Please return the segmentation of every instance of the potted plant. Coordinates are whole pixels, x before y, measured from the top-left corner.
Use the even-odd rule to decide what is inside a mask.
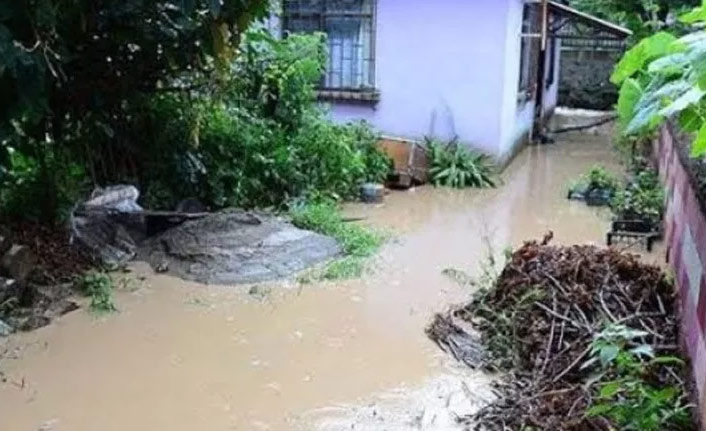
[[[649,168],[636,174],[624,189],[617,192],[612,202],[612,208],[616,216],[613,226],[613,231],[621,231],[645,233],[656,232],[660,231],[664,208],[665,193],[655,172]]]
[[[609,205],[615,194],[618,187],[618,179],[604,167],[599,165],[594,165],[587,174],[583,175],[579,181],[570,187],[568,199],[584,200],[590,206],[604,206]]]

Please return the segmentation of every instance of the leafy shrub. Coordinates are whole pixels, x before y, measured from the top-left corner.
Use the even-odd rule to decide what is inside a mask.
[[[9,164],[8,141],[0,135],[0,211],[27,216],[38,202],[52,204],[44,195],[53,195],[57,203],[51,209],[37,208],[37,215],[53,213],[57,207],[69,208],[86,190],[88,184],[133,183],[142,191],[143,205],[149,208],[173,208],[182,198],[197,197],[213,209],[231,206],[246,207],[282,207],[295,197],[312,196],[340,199],[356,197],[361,183],[385,180],[391,165],[388,159],[377,147],[377,134],[365,123],[338,125],[328,120],[326,112],[317,107],[314,90],[326,63],[324,35],[292,35],[282,40],[273,38],[264,30],[251,30],[243,36],[238,58],[230,61],[230,75],[202,75],[203,71],[184,71],[177,77],[158,82],[164,91],[138,93],[121,102],[110,112],[86,112],[84,117],[72,119],[64,146],[45,144],[35,138],[18,159]],[[13,134],[20,142],[20,132]]]
[[[631,220],[639,220],[647,222],[653,225],[657,224],[661,221],[664,211],[665,192],[660,183],[658,177],[654,171],[650,169],[646,169],[636,174],[634,179],[623,189],[618,191],[612,202],[613,211],[621,218]]]
[[[281,207],[294,198],[308,196],[341,199],[357,197],[361,182],[384,180],[391,168],[390,160],[377,148],[378,136],[366,122],[338,125],[328,120],[327,113],[315,106],[314,85],[318,82],[325,59],[321,35],[299,35],[278,40],[261,31],[247,33],[242,49],[243,54],[235,64],[234,71],[239,77],[220,98],[207,95],[185,97],[177,95],[161,95],[150,102],[148,120],[142,126],[153,143],[144,159],[149,161],[144,180],[146,207],[169,207],[185,197],[197,197],[212,207]]]
[[[37,212],[45,221],[54,221],[64,207],[64,201],[75,193],[72,188],[76,173],[84,171],[94,184],[141,180],[144,176],[143,155],[151,144],[135,125],[143,120],[143,100],[165,92],[190,93],[186,89],[196,89],[200,93],[225,81],[243,33],[253,21],[268,16],[269,2],[265,0],[196,0],[177,2],[154,0],[131,0],[127,2],[55,1],[1,1],[0,7],[0,172],[1,177],[2,206],[22,216],[35,216]],[[10,148],[31,161],[32,172],[12,172],[17,169],[9,164]],[[67,160],[78,165],[70,174],[63,173]],[[27,197],[36,192],[39,199],[33,200]]]
[[[617,188],[618,184],[617,178],[603,166],[597,165],[591,168],[587,176],[587,181],[589,189],[594,189],[609,190],[613,191]]]
[[[456,188],[476,187],[481,188],[496,186],[494,178],[494,169],[487,156],[464,147],[455,139],[445,144],[433,139],[427,138],[426,143],[430,156],[430,170],[431,180],[434,185]]]
[[[271,119],[290,129],[296,129],[301,125],[315,97],[314,85],[319,81],[327,63],[326,35],[322,33],[307,34],[290,34],[285,39],[274,38],[267,29],[255,29],[246,33],[241,48],[242,53],[235,62],[232,73],[240,79],[233,80],[229,95],[234,97],[256,115]]]
[[[68,156],[47,148],[46,153],[41,156],[43,160],[30,156],[10,147],[8,154],[8,161],[5,167],[0,167],[0,213],[3,217],[27,219],[34,221],[42,221],[51,222],[57,220],[62,221],[66,218],[71,207],[89,188],[89,182],[82,165],[70,160]]]
[[[309,202],[295,206],[291,211],[292,220],[295,225],[303,229],[311,230],[335,238],[340,244],[345,254],[343,258],[333,262],[326,267],[318,277],[327,280],[349,279],[360,276],[365,269],[366,259],[373,255],[383,243],[383,235],[367,228],[345,222],[342,217],[335,203],[329,200],[323,200],[318,202]]]
[[[595,165],[584,175],[581,178],[575,185],[571,187],[572,191],[580,191],[587,192],[595,190],[613,192],[617,190],[619,183],[615,175],[610,172],[604,167],[600,165]]]
[[[380,137],[365,120],[348,124],[349,130],[352,135],[355,147],[362,153],[365,170],[365,182],[381,183],[385,182],[393,169],[393,163],[389,156],[379,149],[378,144]]]
[[[347,255],[359,257],[367,257],[373,254],[382,244],[382,236],[372,230],[353,224],[344,221],[335,203],[331,201],[321,201],[316,203],[307,203],[296,206],[291,210],[292,221],[297,227],[310,230],[336,238],[340,242],[343,249]]]
[[[93,311],[102,313],[107,312],[112,312],[117,311],[113,301],[113,282],[109,275],[98,271],[90,271],[79,280],[78,285],[82,292],[91,299],[90,307]]]
[[[650,375],[659,375],[660,368],[675,367],[677,374],[684,364],[680,358],[664,356],[655,356],[651,346],[639,344],[640,339],[650,334],[618,325],[610,325],[597,335],[592,347],[592,358],[589,363],[600,362],[602,370],[594,404],[586,413],[590,416],[604,416],[620,430],[632,431],[693,430],[690,414],[690,406],[682,387],[676,384],[664,384],[657,386],[648,380]]]
[[[697,134],[692,145],[692,156],[699,157],[706,155],[706,129],[704,96],[706,92],[706,58],[702,54],[706,48],[703,26],[706,21],[706,2],[692,11],[680,17],[682,23],[693,26],[693,32],[681,37],[662,31],[643,39],[623,56],[611,79],[617,85],[621,85],[618,106],[621,128],[625,134],[639,136],[649,135],[668,118],[677,118],[683,131]]]

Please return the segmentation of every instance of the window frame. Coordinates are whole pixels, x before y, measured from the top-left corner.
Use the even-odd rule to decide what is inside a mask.
[[[556,66],[557,56],[559,48],[559,44],[557,38],[553,36],[550,36],[549,39],[548,49],[551,49],[548,57],[549,61],[549,65],[546,78],[545,80],[546,84],[546,89],[550,89],[557,79],[556,74]]]
[[[541,16],[538,3],[531,1],[525,1],[523,5],[522,18],[520,32],[520,59],[519,66],[520,70],[517,83],[518,93],[517,100],[519,105],[531,100],[536,95],[537,89],[537,72],[541,39],[540,28],[539,30]]]
[[[296,11],[292,12],[287,10],[287,0],[283,0],[282,4],[281,25],[281,36],[286,37],[288,33],[306,32],[302,31],[291,30],[288,21],[293,18],[300,17],[318,18],[315,31],[328,34],[326,23],[326,18],[355,18],[363,22],[367,20],[370,24],[369,36],[370,40],[369,54],[359,61],[368,62],[368,82],[359,87],[345,86],[335,86],[325,85],[331,74],[330,63],[326,63],[326,68],[317,87],[317,93],[320,99],[336,100],[340,99],[375,102],[379,101],[380,95],[377,85],[377,58],[376,54],[377,16],[378,0],[370,0],[370,12],[360,11],[349,12],[343,11],[327,12],[327,5],[337,0],[321,0],[317,12],[303,14]],[[341,66],[340,73],[343,73],[343,57],[341,57]],[[331,52],[330,45],[327,44],[327,49]]]

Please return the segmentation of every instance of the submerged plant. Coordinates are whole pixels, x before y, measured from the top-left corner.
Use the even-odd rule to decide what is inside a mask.
[[[577,192],[603,191],[613,193],[618,189],[619,182],[615,175],[609,171],[602,165],[594,165],[589,171],[580,178],[570,189]]]
[[[102,313],[107,312],[112,312],[117,311],[113,299],[113,282],[109,275],[103,272],[97,271],[89,271],[79,280],[78,285],[82,292],[91,299],[90,307],[93,311]]]
[[[335,238],[340,244],[346,256],[339,260],[333,262],[325,268],[320,278],[331,280],[353,278],[360,276],[364,270],[365,259],[373,255],[382,244],[384,237],[379,233],[368,228],[346,222],[341,215],[337,205],[329,200],[316,203],[307,203],[296,206],[291,210],[292,223],[300,228],[314,231]]]
[[[432,183],[437,186],[443,186],[455,188],[478,187],[478,188],[495,187],[494,168],[486,155],[469,149],[459,144],[457,137],[445,144],[430,138],[426,138],[426,145],[430,155],[430,174]]]

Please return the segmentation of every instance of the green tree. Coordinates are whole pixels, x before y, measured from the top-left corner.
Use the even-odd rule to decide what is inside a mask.
[[[700,0],[571,0],[571,5],[578,9],[627,27],[634,32],[633,40],[638,40],[665,27],[676,24],[675,17],[685,11],[699,5]]]
[[[0,166],[0,186],[7,181],[13,168],[20,164],[36,174],[32,180],[42,182],[44,215],[54,216],[60,194],[56,187],[62,182],[55,176],[66,171],[66,164],[80,158],[94,181],[119,176],[119,172],[136,169],[130,155],[135,142],[128,142],[130,125],[149,96],[158,92],[181,91],[198,88],[202,92],[231,76],[229,67],[236,55],[241,35],[254,20],[265,17],[269,0],[182,0],[172,1],[140,0],[0,0]]]

